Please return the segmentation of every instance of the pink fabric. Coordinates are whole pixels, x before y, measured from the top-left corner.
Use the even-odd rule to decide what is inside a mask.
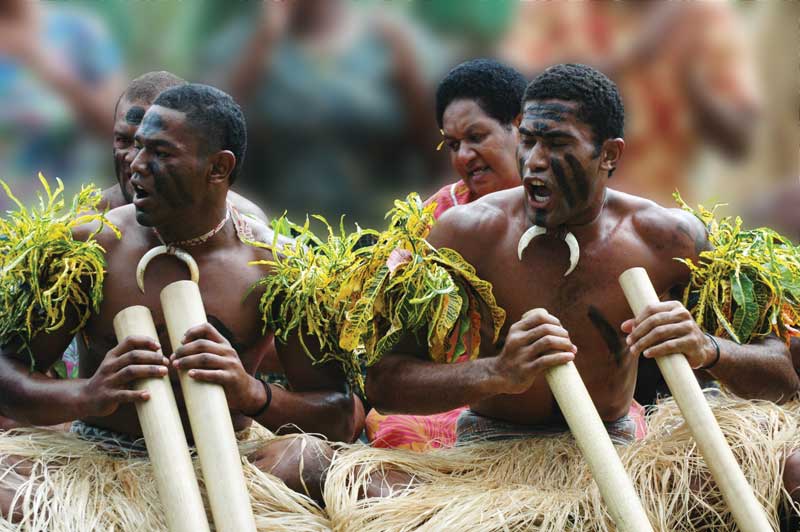
[[[475,200],[471,195],[469,190],[462,180],[447,185],[442,188],[424,202],[426,206],[435,200],[437,206],[434,212],[434,218],[437,219],[447,210],[453,206],[465,204]]]

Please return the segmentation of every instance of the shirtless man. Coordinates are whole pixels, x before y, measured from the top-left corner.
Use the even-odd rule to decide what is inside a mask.
[[[702,332],[682,304],[670,300],[651,307],[635,322],[617,279],[624,270],[638,265],[646,268],[658,293],[664,294],[688,281],[689,271],[673,257],[696,258],[708,244],[704,226],[690,214],[607,188],[606,182],[621,160],[623,149],[623,107],[614,84],[599,72],[581,65],[558,65],[543,72],[525,89],[518,155],[522,187],[490,194],[469,205],[451,208],[440,218],[427,239],[435,246],[454,248],[476,267],[479,276],[492,283],[497,303],[508,312],[499,344],[492,345],[489,331],[484,332],[480,359],[450,366],[432,363],[410,342],[372,367],[367,380],[367,394],[378,410],[411,413],[434,413],[469,403],[470,409],[459,419],[458,436],[462,443],[474,438],[531,433],[544,427],[566,427],[542,373],[548,368],[574,360],[602,419],[615,436],[629,439],[633,435],[626,416],[633,395],[639,354],[652,357],[674,352],[684,352],[693,368],[714,366],[742,374],[765,365],[771,369],[741,383],[737,394],[760,393],[770,387],[770,395],[787,397],[798,388],[785,344],[773,338],[747,348],[718,339],[722,354],[717,362],[713,341]],[[533,225],[548,229],[546,234],[533,239],[518,258],[518,242]],[[575,270],[565,276],[571,261],[565,235],[573,234],[581,249]],[[631,342],[623,334],[623,322]]]
[[[99,208],[109,210],[132,203],[134,192],[130,182],[132,173],[130,166],[137,152],[134,141],[134,137],[145,113],[159,94],[169,88],[187,84],[186,81],[166,71],[148,72],[133,80],[120,96],[115,107],[113,134],[113,153],[115,173],[118,184],[104,190]],[[254,203],[229,189],[228,199],[237,210],[244,214],[252,215],[263,221],[267,220],[265,213]]]
[[[130,439],[142,436],[133,403],[150,399],[146,391],[132,391],[131,384],[138,379],[170,374],[176,387],[175,368],[187,369],[192,378],[223,385],[237,432],[256,421],[272,430],[291,423],[307,432],[322,433],[332,440],[350,440],[354,437],[353,399],[346,391],[343,377],[338,367],[313,366],[294,342],[280,350],[280,359],[293,391],[271,386],[271,404],[266,387],[252,376],[267,347],[258,309],[258,293],[241,298],[265,272],[247,262],[271,258],[269,251],[242,243],[239,232],[248,221],[226,213],[228,188],[240,169],[246,145],[244,118],[238,106],[228,95],[209,86],[185,84],[162,92],[149,109],[135,135],[136,155],[131,164],[133,203],[109,212],[108,217],[124,234],[119,241],[106,229],[96,237],[106,251],[107,271],[100,311],[92,316],[81,332],[88,345],[80,360],[80,378],[54,381],[43,372],[60,357],[70,340],[76,321],[73,315],[60,330],[38,336],[31,343],[37,369],[31,373],[28,356],[7,345],[0,356],[0,414],[39,426],[76,420],[79,436],[83,427],[99,428]],[[186,266],[170,256],[158,256],[147,270],[144,295],[136,288],[136,265],[143,254],[163,241],[181,246],[196,259],[200,272],[200,288],[209,322],[188,331],[181,346],[170,346],[158,294],[167,283],[187,277]],[[305,460],[302,480],[295,461],[285,459],[276,465],[276,457],[287,451],[283,443],[267,444],[253,458],[258,467],[282,477],[290,487],[300,490],[304,481],[315,497],[320,498],[319,471],[313,460],[318,453],[288,452],[284,455]],[[129,337],[116,341],[111,321],[120,310],[132,305],[145,305],[151,310],[160,338]],[[6,516],[16,485],[0,485],[0,508]],[[248,223],[256,239],[264,235],[265,227],[255,222]],[[79,227],[77,237],[86,238],[92,227]],[[191,434],[183,406],[179,401],[187,436]],[[289,442],[299,450],[303,442]],[[180,244],[198,237],[200,242]],[[6,466],[14,458],[4,456]]]

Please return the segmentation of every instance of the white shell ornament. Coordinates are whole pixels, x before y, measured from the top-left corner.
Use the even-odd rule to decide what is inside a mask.
[[[527,230],[526,230],[520,238],[518,245],[518,257],[521,262],[522,256],[524,251],[533,239],[546,233],[548,229],[535,225],[534,225]]]
[[[141,292],[145,293],[144,284],[144,277],[145,271],[150,261],[156,257],[163,254],[172,255],[186,263],[189,269],[192,281],[196,283],[199,281],[199,270],[196,262],[190,254],[182,249],[171,246],[161,245],[153,248],[146,252],[140,260],[137,266],[136,273],[137,284]]]
[[[569,267],[565,273],[564,277],[568,276],[577,266],[580,256],[580,248],[576,238],[571,231],[565,235],[564,240],[568,247],[570,252],[569,263]],[[519,260],[522,261],[522,256],[524,251],[533,239],[546,233],[548,229],[534,225],[526,230],[520,238],[517,251]]]
[[[580,248],[578,242],[576,238],[572,232],[568,232],[565,237],[565,241],[569,249],[570,255],[569,260],[570,264],[568,269],[564,275],[564,277],[568,276],[576,267],[578,263],[580,255]]]

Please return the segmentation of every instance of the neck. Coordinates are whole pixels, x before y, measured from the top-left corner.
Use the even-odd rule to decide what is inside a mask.
[[[159,240],[166,245],[173,245],[177,247],[188,247],[199,246],[224,237],[230,214],[227,203],[221,206],[207,211],[213,213],[203,217],[201,221],[195,224],[183,224],[179,222],[167,226],[153,227],[154,231]]]
[[[602,200],[600,201],[573,222],[565,224],[566,231],[572,232],[581,241],[589,241],[599,236],[602,225],[602,215],[605,209],[608,198],[608,190],[604,189],[602,195]]]

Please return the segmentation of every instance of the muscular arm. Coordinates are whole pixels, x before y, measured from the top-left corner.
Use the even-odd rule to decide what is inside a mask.
[[[383,413],[404,413],[425,415],[447,411],[468,404],[474,403],[502,392],[502,380],[494,368],[492,358],[484,358],[456,364],[441,364],[409,355],[391,354],[386,356],[369,369],[366,388],[367,395],[375,408]]]
[[[31,372],[27,356],[10,347],[3,348],[0,354],[0,414],[24,423],[35,425],[53,425],[76,419],[83,415],[82,393],[85,385],[85,379],[72,379],[58,380],[47,376],[44,372],[51,364],[57,360],[69,344],[69,336],[66,340],[62,337],[53,337],[33,342],[32,348],[37,362],[36,370]]]
[[[800,380],[794,370],[789,350],[784,342],[773,336],[762,340],[743,345],[727,340],[717,338],[720,348],[720,361],[708,372],[738,396],[749,399],[764,399],[782,403],[787,400],[800,389]]]
[[[667,301],[654,305],[648,306],[641,315],[624,323],[622,327],[624,332],[630,332],[628,340],[632,352],[652,358],[672,353],[684,353],[693,369],[713,364],[709,373],[736,394],[746,398],[756,398],[777,401],[785,401],[798,390],[800,383],[792,365],[792,360],[788,347],[779,339],[774,336],[740,345],[732,341],[716,338],[720,351],[719,360],[715,363],[716,349],[710,339],[703,333],[686,308],[677,301]],[[679,211],[671,210],[664,218],[673,220],[664,223],[677,223],[676,233],[683,235],[683,244],[670,250],[678,257],[688,257],[697,262],[700,253],[709,246],[705,230],[695,218]],[[682,281],[684,285],[688,273],[684,272]],[[675,293],[679,285],[672,287],[671,293]]]
[[[344,375],[334,364],[313,365],[295,337],[285,345],[276,342],[279,357],[292,390],[285,390],[277,386],[271,386],[272,394],[272,401],[267,411],[255,420],[274,431],[285,425],[295,425],[305,432],[320,433],[335,441],[353,441],[356,436],[355,428],[362,425],[362,420],[356,420],[355,397],[346,390]],[[306,345],[314,345],[307,340]]]

